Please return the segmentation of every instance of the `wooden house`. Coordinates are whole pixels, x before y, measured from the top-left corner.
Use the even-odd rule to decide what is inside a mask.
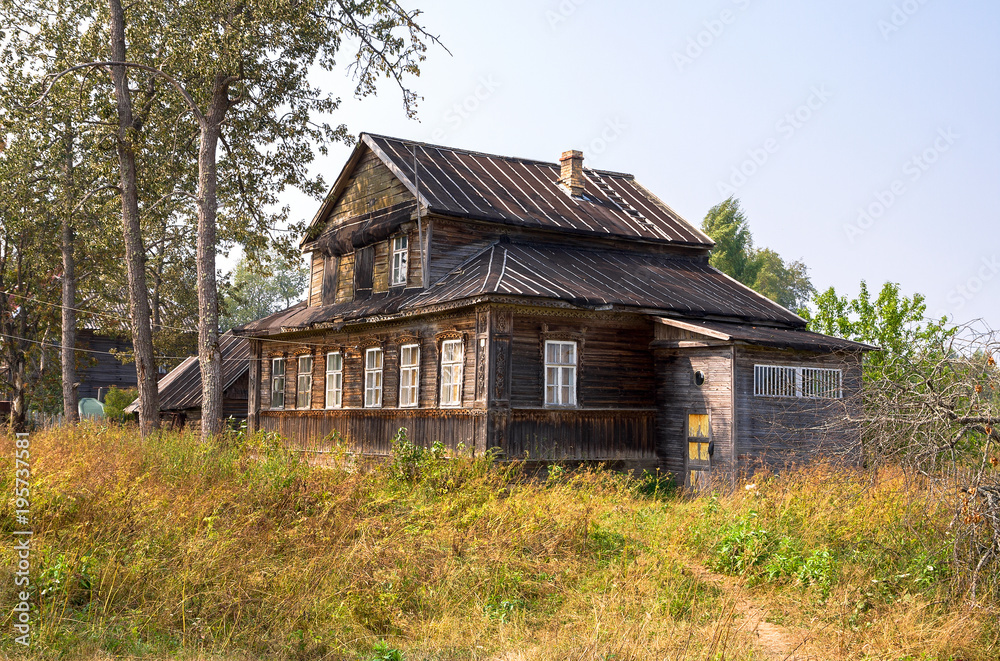
[[[200,366],[197,356],[189,356],[158,381],[160,418],[164,424],[177,429],[200,426],[202,386]],[[230,331],[218,337],[222,362],[221,379],[224,417],[240,421],[245,420],[248,412],[249,364],[250,350],[247,338],[234,336]],[[124,409],[126,413],[138,413],[139,403],[138,399]]]
[[[395,430],[404,426],[414,441],[463,444],[479,454],[495,447],[504,457],[543,460],[600,461],[667,470],[689,482],[703,482],[711,471],[733,471],[758,461],[797,461],[820,452],[843,453],[857,446],[859,432],[848,421],[861,387],[860,353],[870,347],[806,331],[804,320],[708,265],[712,241],[627,174],[585,168],[580,151],[564,152],[558,164],[493,155],[362,133],[359,143],[310,225],[301,246],[311,256],[312,272],[307,301],[233,331],[250,339],[249,424],[303,443],[336,432],[364,453],[386,453]]]
[[[114,354],[118,353],[127,354],[133,350],[131,340],[125,337],[108,334],[88,328],[83,328],[77,331],[76,347],[80,350],[77,354],[77,398],[93,398],[103,401],[105,396],[112,386],[120,389],[137,388],[137,378],[135,366],[131,363],[124,363]]]

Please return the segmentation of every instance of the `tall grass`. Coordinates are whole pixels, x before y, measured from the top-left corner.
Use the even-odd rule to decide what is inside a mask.
[[[772,617],[797,630],[820,629],[814,640],[848,658],[902,658],[918,650],[931,658],[996,659],[996,611],[989,603],[969,610],[952,591],[939,541],[947,532],[947,515],[920,501],[921,487],[891,475],[873,477],[825,468],[769,478],[736,493],[689,498],[651,488],[658,483],[598,469],[551,472],[547,480],[527,475],[518,463],[496,463],[489,457],[445,457],[442,448],[419,449],[398,436],[394,462],[361,465],[341,451],[323,466],[310,465],[267,436],[230,435],[208,445],[191,436],[170,432],[141,442],[130,428],[84,424],[32,436],[35,622],[32,655],[39,658],[180,657],[315,659],[763,659],[734,606],[741,597],[689,570],[693,562],[742,576],[753,583],[752,596],[771,606]],[[14,604],[13,553],[6,545],[0,571],[0,600]],[[13,490],[13,438],[1,442],[0,483],[7,494]],[[0,623],[0,646],[14,652],[9,609]],[[5,536],[13,532],[13,501],[4,499],[0,519]]]

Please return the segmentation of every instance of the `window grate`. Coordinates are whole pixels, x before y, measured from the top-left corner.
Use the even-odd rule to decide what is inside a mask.
[[[823,399],[841,399],[843,395],[842,388],[842,370],[837,369],[768,365],[754,365],[754,395],[758,397],[777,397]]]

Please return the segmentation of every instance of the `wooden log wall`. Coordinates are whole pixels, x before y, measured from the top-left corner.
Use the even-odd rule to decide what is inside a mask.
[[[653,337],[652,323],[638,314],[628,317],[612,318],[597,312],[568,316],[555,311],[551,313],[516,312],[513,319],[511,368],[513,372],[510,400],[512,408],[544,407],[544,346],[546,340],[571,340],[577,342],[578,354],[577,379],[577,403],[580,408],[651,408],[655,405],[653,363],[649,345]]]
[[[861,410],[862,375],[860,353],[826,354],[799,351],[740,346],[737,350],[736,366],[737,430],[737,450],[740,464],[749,467],[761,464],[777,468],[814,459],[822,455],[856,462],[860,460],[860,426],[857,421]],[[815,367],[843,370],[842,385],[845,397],[841,399],[820,399],[754,396],[754,364]]]
[[[461,410],[485,410],[484,402],[477,405],[475,391],[477,370],[476,311],[471,307],[462,311],[349,331],[321,331],[288,337],[279,342],[262,341],[262,352],[258,363],[260,378],[256,396],[260,404],[260,429],[276,429],[274,420],[281,420],[293,440],[301,442],[327,428],[313,418],[342,419],[342,411],[359,410],[366,413],[361,418],[348,416],[348,420],[376,418],[396,419],[402,411],[422,419]],[[464,350],[462,408],[440,408],[440,347],[443,339],[462,339]],[[399,409],[399,348],[407,343],[420,346],[418,408]],[[364,372],[365,350],[373,346],[383,350],[382,407],[364,408]],[[343,357],[343,409],[326,409],[326,354],[339,351]],[[298,381],[298,358],[304,355],[312,356],[312,384],[310,410],[295,410]],[[283,359],[285,367],[285,408],[279,412],[271,410],[271,372],[273,358]],[[465,432],[445,433],[440,427],[424,426],[414,440],[429,442],[458,438],[455,442],[465,442]],[[356,443],[361,443],[363,427],[351,427]],[[371,443],[382,442],[373,436]],[[293,422],[300,419],[312,422]]]

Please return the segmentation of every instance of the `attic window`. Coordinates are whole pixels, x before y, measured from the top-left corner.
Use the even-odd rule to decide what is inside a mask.
[[[392,261],[391,284],[394,286],[405,285],[407,280],[408,250],[408,236],[404,234],[392,238]]]
[[[767,365],[754,365],[754,395],[760,397],[775,397],[825,399],[842,399],[842,370],[836,369]]]

